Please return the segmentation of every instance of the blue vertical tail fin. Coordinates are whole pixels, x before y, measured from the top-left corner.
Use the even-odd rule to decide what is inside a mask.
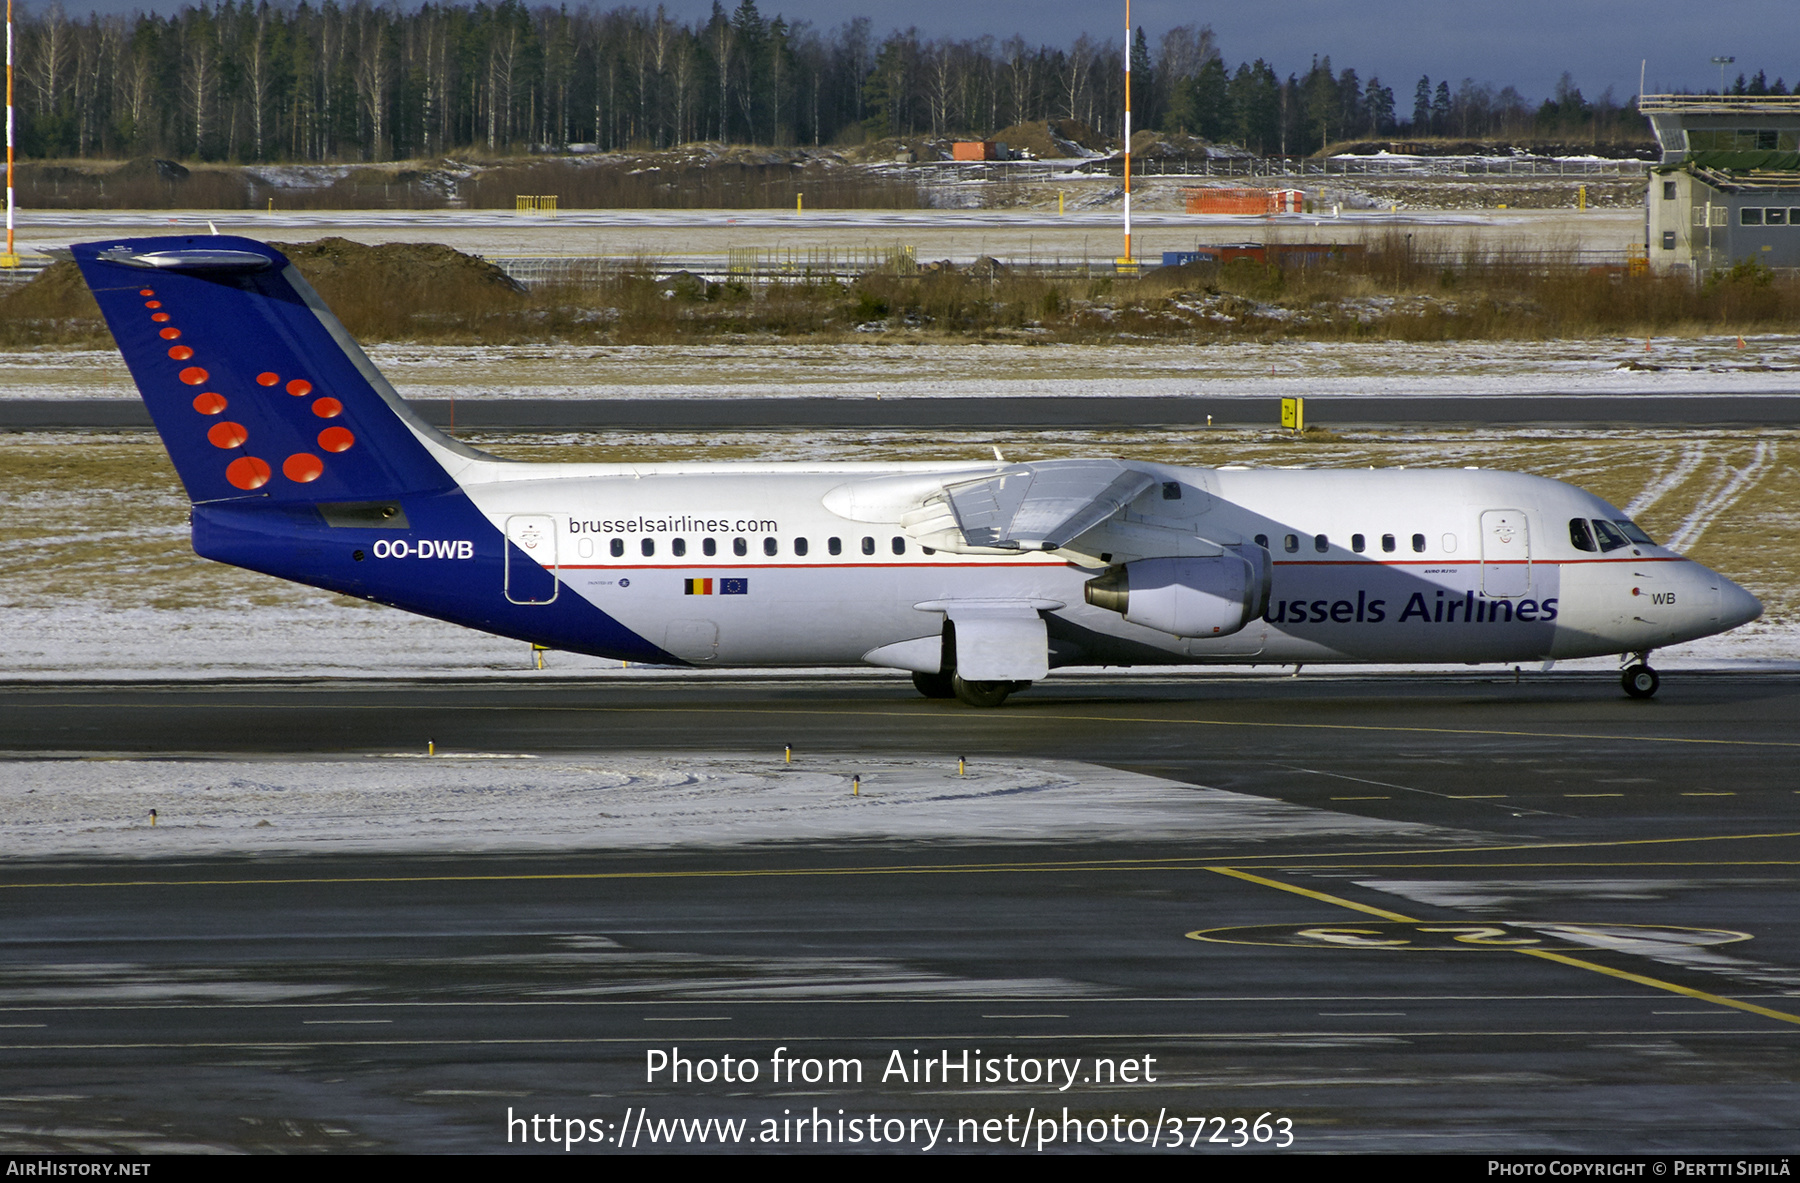
[[[248,498],[268,502],[346,502],[448,490],[454,483],[422,440],[468,455],[475,454],[429,427],[399,400],[309,285],[277,249],[237,236],[147,238],[76,245],[73,251],[192,501],[198,504]]]

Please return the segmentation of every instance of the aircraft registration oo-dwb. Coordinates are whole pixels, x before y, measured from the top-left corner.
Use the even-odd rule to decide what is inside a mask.
[[[921,693],[992,707],[1056,667],[1221,663],[1507,663],[1621,654],[1629,694],[1655,693],[1652,649],[1724,631],[1759,616],[1760,602],[1728,579],[1653,542],[1605,500],[1555,480],[1489,470],[1290,471],[1192,468],[1105,459],[948,463],[521,463],[492,458],[434,430],[406,406],[282,253],[255,241],[214,235],[99,242],[73,248],[192,501],[192,545],[201,556],[556,649],[639,662],[707,667],[876,665],[911,671]]]

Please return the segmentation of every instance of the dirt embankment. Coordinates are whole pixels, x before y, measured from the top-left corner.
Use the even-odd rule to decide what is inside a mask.
[[[372,340],[414,337],[422,325],[455,326],[457,332],[494,314],[521,307],[526,300],[520,288],[494,264],[438,244],[386,244],[371,246],[340,238],[329,238],[310,243],[270,244],[283,251],[356,337]],[[15,346],[46,345],[111,345],[111,340],[94,300],[73,261],[58,261],[27,283],[0,298],[0,344]]]

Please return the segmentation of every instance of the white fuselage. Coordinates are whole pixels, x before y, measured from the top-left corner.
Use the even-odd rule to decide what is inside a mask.
[[[1570,519],[1622,520],[1622,512],[1578,488],[1544,478],[1487,470],[1285,470],[1144,466],[1160,483],[1116,516],[1054,552],[962,553],[925,546],[917,507],[930,491],[995,472],[997,463],[920,465],[518,465],[442,457],[463,489],[494,525],[556,575],[555,595],[578,595],[668,654],[700,665],[906,665],[876,652],[942,632],[945,603],[987,601],[1037,604],[1047,624],[1052,666],[1220,662],[1514,662],[1638,652],[1722,631],[1759,614],[1756,599],[1717,573],[1659,546],[1642,543],[1583,551],[1571,535]],[[1273,558],[1267,612],[1228,636],[1184,637],[1130,623],[1118,613],[1084,603],[1083,586],[1115,563],[1256,542]]]

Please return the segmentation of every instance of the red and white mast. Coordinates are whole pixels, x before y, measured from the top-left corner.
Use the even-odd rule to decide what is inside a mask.
[[[1120,263],[1130,267],[1130,0],[1125,0],[1125,257],[1121,257]],[[13,0],[7,0],[7,4],[13,4]]]
[[[6,32],[6,243],[4,255],[0,255],[0,266],[11,268],[18,264],[14,241],[15,216],[14,211],[14,98],[13,91],[14,57],[13,10],[12,0],[7,0]]]

